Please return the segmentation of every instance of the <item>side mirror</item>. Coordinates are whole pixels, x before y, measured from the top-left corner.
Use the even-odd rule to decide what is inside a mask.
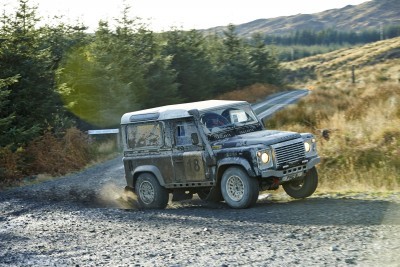
[[[191,140],[193,145],[198,145],[199,143],[199,138],[197,134],[198,133],[192,133],[191,136]]]

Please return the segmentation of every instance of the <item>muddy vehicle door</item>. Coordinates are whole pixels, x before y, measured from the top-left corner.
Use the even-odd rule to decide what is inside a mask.
[[[200,182],[206,180],[206,171],[204,162],[205,154],[204,145],[203,145],[196,127],[192,118],[188,118],[183,120],[176,120],[172,122],[172,128],[174,132],[173,137],[174,135],[172,154],[174,169],[174,183],[181,183],[185,187],[190,186],[190,182]]]

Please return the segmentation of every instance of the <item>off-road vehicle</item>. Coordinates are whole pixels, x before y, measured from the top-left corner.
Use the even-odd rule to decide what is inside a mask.
[[[281,184],[287,194],[294,198],[305,198],[313,194],[318,185],[318,176],[315,166],[320,160],[316,148],[316,141],[313,134],[266,130],[248,102],[242,101],[209,100],[191,103],[173,105],[126,113],[121,117],[121,129],[124,153],[123,159],[127,184],[126,189],[134,191],[142,208],[165,208],[169,200],[169,194],[173,192],[173,199],[196,194],[202,199],[208,201],[225,201],[231,208],[246,208],[256,204],[260,191],[277,189]]]

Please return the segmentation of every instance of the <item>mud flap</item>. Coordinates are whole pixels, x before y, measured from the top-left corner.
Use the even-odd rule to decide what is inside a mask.
[[[208,195],[204,200],[214,202],[219,202],[223,200],[222,194],[219,186],[215,186],[213,187],[212,187]]]

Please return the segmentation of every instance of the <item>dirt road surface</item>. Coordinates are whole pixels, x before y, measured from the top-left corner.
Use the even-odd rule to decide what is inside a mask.
[[[0,192],[0,266],[400,266],[400,195],[395,193],[382,196],[372,196],[367,194],[349,195],[326,195],[318,194],[308,199],[295,201],[278,192],[274,193],[264,192],[255,207],[244,210],[233,210],[223,203],[217,204],[207,204],[196,198],[183,202],[170,202],[166,210],[138,210],[134,201],[123,195],[125,183],[121,158],[117,158],[78,173],[42,183]]]

